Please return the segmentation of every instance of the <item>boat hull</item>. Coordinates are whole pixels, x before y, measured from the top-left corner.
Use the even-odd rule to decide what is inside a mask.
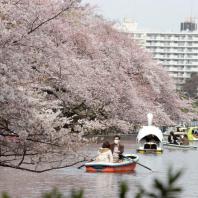
[[[158,143],[149,142],[143,143],[140,142],[138,149],[137,147],[137,152],[143,154],[161,154],[163,153],[162,144],[160,143],[156,144]]]
[[[165,148],[176,149],[197,149],[197,146],[187,145],[183,145],[171,144],[167,142],[165,143],[163,143],[163,144]]]
[[[163,152],[163,150],[162,149],[156,150],[158,149],[137,149],[137,152],[141,154],[162,154]]]
[[[93,162],[87,163],[85,164],[86,170],[86,172],[97,173],[95,172],[110,173],[122,173],[131,172],[135,170],[136,166],[136,162],[138,161],[139,157],[135,155],[133,155],[134,159],[130,159],[123,161],[125,162],[117,163],[97,162]]]
[[[134,171],[136,166],[136,163],[133,163],[128,165],[115,167],[109,166],[104,166],[96,165],[90,166],[86,166],[86,172],[92,172],[92,173],[96,172],[111,173],[121,173]]]

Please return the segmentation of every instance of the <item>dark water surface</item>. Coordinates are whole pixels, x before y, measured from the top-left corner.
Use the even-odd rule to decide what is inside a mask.
[[[72,167],[40,174],[36,174],[7,168],[0,167],[0,192],[6,191],[14,198],[30,198],[41,197],[41,194],[52,189],[53,187],[57,187],[60,191],[66,195],[69,195],[71,189],[84,189],[85,195],[86,198],[116,198],[118,194],[118,189],[120,181],[125,181],[128,183],[130,190],[127,197],[134,197],[134,195],[137,191],[139,185],[143,185],[145,188],[149,189],[152,183],[152,179],[155,177],[165,180],[167,175],[168,167],[172,166],[174,170],[183,169],[183,174],[178,183],[183,187],[184,191],[180,197],[197,198],[198,196],[198,150],[172,150],[164,149],[164,153],[160,155],[147,155],[139,154],[140,160],[139,162],[153,169],[153,172],[150,171],[138,165],[134,173],[126,174],[96,173],[85,173],[84,168],[78,170],[76,167]],[[135,148],[136,148],[134,135],[130,137],[123,138],[122,142],[125,146],[125,153],[135,153]],[[94,153],[95,153],[100,144],[90,146]],[[198,146],[198,142],[193,144]]]

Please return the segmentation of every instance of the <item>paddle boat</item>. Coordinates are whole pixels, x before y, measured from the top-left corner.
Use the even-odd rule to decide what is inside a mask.
[[[90,172],[95,173],[95,172],[112,173],[120,173],[131,172],[135,170],[136,164],[137,163],[139,159],[138,155],[132,154],[128,154],[123,156],[123,158],[124,158],[122,162],[118,163],[99,162],[90,162],[85,164],[86,170],[86,172]]]
[[[190,127],[187,132],[188,140],[193,141],[197,141],[198,139],[198,126],[194,126],[196,127]]]
[[[137,152],[144,154],[145,153],[156,153],[156,154],[164,152],[163,151],[163,142],[162,144],[163,136],[161,131],[158,127],[152,126],[143,126],[142,130],[141,128],[140,130],[137,137],[137,143],[138,145]]]
[[[143,153],[141,154],[150,153],[159,154],[163,152],[163,145],[162,140],[163,142],[163,136],[162,132],[159,127],[153,126],[152,125],[152,121],[153,115],[151,114],[149,114],[147,115],[148,119],[148,126],[143,126],[140,130],[137,136],[137,139],[136,139],[138,147],[137,150],[138,153]]]

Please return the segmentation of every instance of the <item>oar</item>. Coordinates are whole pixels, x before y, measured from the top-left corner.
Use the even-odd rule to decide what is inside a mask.
[[[151,171],[152,171],[152,169],[138,162],[134,162],[141,166]],[[123,158],[134,159],[134,157],[132,156],[122,156]]]
[[[152,171],[152,169],[138,162],[136,162],[137,164],[151,171]]]
[[[85,166],[85,164],[80,165],[82,166],[76,167],[79,169]],[[95,160],[93,159],[89,160],[85,160],[85,161],[90,162]],[[98,157],[96,156],[92,157],[94,158]]]
[[[84,164],[78,167],[76,168],[80,169],[86,165]]]

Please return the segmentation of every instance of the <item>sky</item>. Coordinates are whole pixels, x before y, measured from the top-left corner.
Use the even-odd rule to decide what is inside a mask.
[[[96,5],[96,13],[103,15],[105,19],[116,21],[122,21],[124,17],[130,18],[138,23],[138,27],[141,29],[155,31],[179,31],[180,27],[180,22],[184,21],[190,17],[195,17],[198,23],[198,0],[82,0],[83,3],[88,3],[93,6]]]

